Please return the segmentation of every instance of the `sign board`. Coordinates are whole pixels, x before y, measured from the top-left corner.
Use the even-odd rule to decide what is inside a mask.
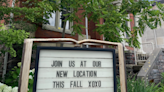
[[[116,83],[115,64],[115,50],[113,49],[103,49],[93,48],[68,48],[48,47],[38,47],[37,50],[37,54],[35,72],[34,87],[33,92],[116,92]]]

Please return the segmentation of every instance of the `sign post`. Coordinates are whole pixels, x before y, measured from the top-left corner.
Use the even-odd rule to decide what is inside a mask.
[[[35,69],[36,69],[35,76],[34,88],[33,92],[67,92],[65,91],[75,92],[79,91],[80,92],[116,92],[116,88],[115,67],[115,50],[111,49],[106,49],[76,48],[67,48],[45,47],[39,47],[37,51],[37,61]],[[60,39],[26,39],[24,43],[24,49],[22,61],[21,72],[19,83],[19,92],[27,92],[28,88],[28,78],[29,74],[28,74],[30,66],[31,58],[32,45],[33,41],[44,41],[65,42],[71,42],[75,44],[75,45],[79,44],[80,45],[86,43],[94,43],[119,46],[118,47],[119,61],[121,89],[121,92],[126,92],[126,87],[125,70],[122,44],[118,43],[109,42],[96,40],[86,39],[88,40],[77,41],[73,39],[64,38]]]

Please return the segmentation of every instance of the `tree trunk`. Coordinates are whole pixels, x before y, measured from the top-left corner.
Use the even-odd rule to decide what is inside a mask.
[[[65,38],[65,32],[66,28],[65,30],[66,24],[66,20],[64,23],[62,35],[62,38]],[[63,43],[61,43],[60,47],[63,47]]]
[[[64,21],[63,30],[62,34],[62,38],[65,38],[65,36],[66,24],[67,21]],[[63,43],[61,43],[60,47],[63,47]],[[64,19],[64,20],[67,19],[67,15]],[[66,10],[66,15],[68,12],[68,10]]]

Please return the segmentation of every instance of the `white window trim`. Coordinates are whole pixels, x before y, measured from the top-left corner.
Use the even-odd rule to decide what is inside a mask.
[[[63,28],[61,28],[59,27],[60,19],[61,15],[60,17],[60,11],[56,11],[55,14],[56,15],[55,18],[55,25],[53,26],[46,24],[42,24],[42,29],[44,29],[57,32],[61,32],[62,33],[63,32]],[[73,28],[70,28],[73,26],[73,22],[69,22],[69,29],[65,29],[65,33],[67,34],[71,34],[73,30]],[[69,11],[73,11],[73,9],[72,9]],[[57,2],[60,3],[60,2],[61,1]]]
[[[127,21],[127,25],[130,29],[131,31],[131,26],[130,21]],[[128,39],[129,38],[131,37],[126,37],[126,32],[124,32],[124,38]],[[123,43],[127,46],[128,46],[130,45],[126,42]],[[130,19],[130,14],[128,14],[127,18]]]
[[[63,32],[63,28],[59,29],[54,26],[49,25],[45,24],[43,24],[42,27],[42,29],[44,29],[52,31],[61,32],[62,33]],[[73,32],[71,30],[67,30],[66,28],[65,33],[67,34],[71,34]]]

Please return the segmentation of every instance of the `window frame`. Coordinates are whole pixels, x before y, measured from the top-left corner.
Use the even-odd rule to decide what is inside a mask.
[[[56,25],[52,26],[48,24],[42,24],[42,29],[44,29],[52,31],[61,32],[62,33],[63,32],[63,28],[59,27],[60,23],[61,14],[60,16],[61,11],[56,11],[55,14],[55,18],[54,22],[55,20],[55,24]],[[73,26],[73,22],[70,22],[69,20],[69,29],[65,29],[65,33],[67,34],[71,34],[73,30],[73,28],[70,28]],[[60,1],[56,3],[58,4],[62,1],[60,0]],[[71,8],[70,11],[73,11],[73,8]]]

